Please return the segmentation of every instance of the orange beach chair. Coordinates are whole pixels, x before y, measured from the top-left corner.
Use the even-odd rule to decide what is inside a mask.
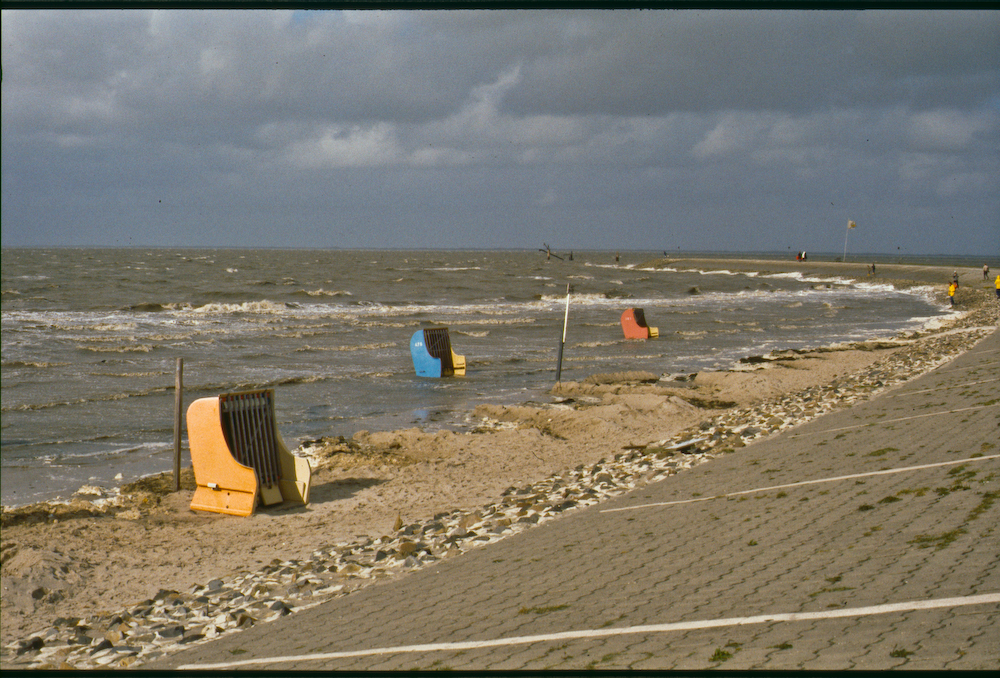
[[[643,309],[637,308],[631,308],[623,312],[621,318],[621,325],[626,339],[646,339],[658,337],[658,329],[647,325]]]
[[[188,434],[192,461],[197,487],[190,505],[192,509],[244,516],[252,515],[258,503],[269,505],[291,500],[307,505],[311,479],[311,469],[307,460],[291,455],[276,428],[273,389],[226,394],[196,400],[189,407],[187,413]]]

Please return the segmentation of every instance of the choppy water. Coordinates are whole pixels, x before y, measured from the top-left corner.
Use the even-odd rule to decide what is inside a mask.
[[[572,261],[549,260],[540,252],[54,249],[2,251],[2,504],[9,506],[69,495],[86,482],[111,486],[118,472],[127,480],[171,468],[175,362],[184,358],[185,406],[198,397],[259,387],[275,387],[279,428],[291,447],[302,439],[415,426],[461,428],[476,403],[539,400],[554,382],[567,283],[573,286],[562,379],[579,379],[596,372],[640,369],[662,374],[728,366],[741,357],[776,349],[821,345],[912,330],[949,310],[931,301],[929,291],[902,292],[881,284],[847,284],[842,280],[643,269],[658,253],[625,253],[617,264],[613,253],[579,252]],[[439,380],[416,378],[409,352],[410,335],[429,324],[448,325],[454,350],[468,359],[467,377]],[[646,342],[624,341],[619,324],[620,312],[631,306],[644,308],[649,325],[659,326],[660,339]]]

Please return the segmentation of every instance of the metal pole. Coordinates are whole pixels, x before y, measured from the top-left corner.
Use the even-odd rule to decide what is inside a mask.
[[[174,492],[180,491],[181,458],[181,441],[182,421],[183,399],[183,358],[176,358],[175,392],[174,443],[174,462],[173,466],[174,480]]]
[[[556,382],[557,384],[561,383],[561,370],[564,346],[566,338],[570,297],[570,285],[567,283],[566,302],[563,330],[559,347],[557,367]]]

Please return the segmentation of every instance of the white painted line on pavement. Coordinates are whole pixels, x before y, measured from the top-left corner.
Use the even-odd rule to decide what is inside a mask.
[[[981,381],[965,383],[957,383],[953,385],[919,390],[900,393],[894,393],[886,395],[887,398],[902,397],[927,393],[932,392],[938,392],[944,389],[950,389],[965,388],[978,385],[1000,381],[1000,378],[996,378]]]
[[[984,363],[955,367],[946,362],[942,366],[935,368],[921,376],[945,375],[946,376],[956,372],[975,370],[979,370],[984,368],[984,366],[988,366],[992,363]],[[1000,350],[988,350],[990,351],[968,352],[962,355],[980,355],[990,353],[995,353],[1000,352]]]
[[[971,355],[973,356],[982,354],[995,353],[1000,353],[1000,349],[987,349],[979,350],[974,349],[967,351],[960,355]]]
[[[997,405],[982,405],[946,411],[928,413],[893,419],[876,421],[848,426],[803,433],[789,434],[786,437],[795,438],[816,435],[853,429],[869,427],[912,420],[921,418],[979,410],[994,407],[1000,407]]]
[[[1000,458],[1000,454],[997,454],[928,464],[869,472],[797,482],[734,492],[706,497],[666,502],[660,502],[601,510],[600,513],[616,512],[693,503],[710,500],[802,486],[899,473],[925,469]]]
[[[397,646],[360,650],[257,658],[217,663],[181,665],[178,670],[215,670],[267,664],[311,662],[337,659],[410,653],[448,652],[571,640],[601,638],[630,635],[663,633],[776,622],[793,622],[842,618],[996,603],[1000,603],[1000,592],[961,597],[956,597],[933,600],[920,600],[863,607],[809,612],[768,614],[755,616],[601,629],[590,629],[488,640]]]

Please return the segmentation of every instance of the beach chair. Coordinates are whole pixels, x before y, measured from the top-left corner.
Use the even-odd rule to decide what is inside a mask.
[[[225,394],[195,400],[187,410],[187,423],[191,457],[197,486],[190,506],[194,510],[208,511],[241,516],[252,515],[258,503],[269,505],[290,501],[307,504],[312,473],[308,461],[289,452],[276,427],[273,389]]]
[[[647,325],[643,309],[639,308],[631,308],[623,312],[621,318],[621,325],[626,339],[646,339],[658,337],[658,329]]]
[[[416,331],[412,336],[410,342],[410,348],[416,374],[422,377],[464,376],[466,372],[466,357],[455,354],[451,346],[448,328],[430,328]]]

